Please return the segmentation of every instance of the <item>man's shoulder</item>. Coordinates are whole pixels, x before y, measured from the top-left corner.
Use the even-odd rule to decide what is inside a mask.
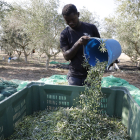
[[[67,34],[69,30],[69,29],[68,25],[61,33],[62,34]]]

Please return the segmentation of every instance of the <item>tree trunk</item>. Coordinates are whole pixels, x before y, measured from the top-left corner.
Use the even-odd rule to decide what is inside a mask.
[[[18,61],[21,55],[21,52],[18,52],[17,50],[18,58],[17,57]]]
[[[46,70],[50,69],[49,68],[50,57],[47,57],[46,64]]]
[[[54,55],[54,61],[56,61],[56,55]]]
[[[31,55],[31,59],[33,55],[32,51],[30,55]]]
[[[18,59],[17,57],[18,61],[20,57],[20,54],[18,54]]]
[[[27,64],[27,55],[25,55],[25,61]]]

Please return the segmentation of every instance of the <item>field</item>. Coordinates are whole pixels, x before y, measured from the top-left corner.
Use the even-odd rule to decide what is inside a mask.
[[[42,56],[40,61],[39,61],[37,53],[34,53],[31,58],[31,56],[28,57],[28,63],[25,63],[24,58],[24,56],[20,56],[22,57],[18,60],[11,60],[9,64],[8,61],[8,56],[2,51],[0,51],[0,78],[7,80],[17,79],[25,81],[36,81],[42,79],[40,78],[45,78],[49,77],[53,75],[58,75],[58,74],[62,75],[66,75],[68,71],[68,70],[66,67],[66,66],[51,64],[50,65],[48,70],[46,70],[46,65],[45,67],[46,60],[46,56]],[[104,73],[104,77],[106,76],[113,75],[114,77],[118,77],[126,80],[127,81],[131,84],[139,88],[140,90],[140,67],[138,67],[134,66],[130,59],[127,55],[123,54],[121,54],[121,55],[119,58],[120,62],[118,65],[120,69],[121,70],[115,71],[108,71]],[[63,57],[61,52],[56,58],[55,62],[56,61],[58,62],[65,63],[66,62]],[[50,61],[54,61],[53,57]]]

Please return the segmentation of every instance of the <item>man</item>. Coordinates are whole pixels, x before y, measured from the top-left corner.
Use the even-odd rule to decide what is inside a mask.
[[[68,4],[63,7],[62,14],[65,21],[68,26],[61,32],[60,41],[60,46],[65,60],[69,61],[69,60],[71,61],[69,65],[69,71],[67,77],[69,84],[69,85],[73,85],[82,86],[87,76],[87,69],[83,68],[82,64],[83,64],[84,59],[83,46],[86,45],[90,37],[96,37],[100,38],[100,35],[95,25],[79,21],[79,17],[80,13],[77,10],[76,6],[72,4]]]

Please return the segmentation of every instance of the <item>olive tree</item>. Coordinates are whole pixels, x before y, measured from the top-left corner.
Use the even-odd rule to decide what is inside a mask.
[[[12,10],[13,10],[12,6],[6,2],[2,1],[0,1],[0,24],[2,22],[6,14]],[[1,43],[0,47],[1,51],[3,47],[1,40],[0,41],[0,45]],[[0,27],[0,35],[2,35],[2,31]],[[8,47],[7,45],[6,48]]]
[[[137,66],[138,59],[139,61],[140,53],[140,2],[139,0],[135,1],[126,0],[122,1],[121,0],[117,0],[118,4],[117,13],[117,17],[116,21],[117,27],[116,31],[117,37],[121,44],[124,52],[131,58],[132,62],[134,62]]]
[[[95,14],[97,13],[93,13],[89,11],[86,7],[83,7],[83,8],[79,10],[80,14],[80,18],[79,18],[81,21],[89,23],[94,24],[99,28],[100,26],[99,22],[99,18],[97,17],[100,17]]]
[[[58,13],[57,9],[59,5],[59,1],[55,0],[46,0],[48,1],[42,0],[32,0],[30,1],[31,3],[29,8],[28,6],[28,11],[30,14],[30,24],[28,24],[29,28],[29,30],[32,34],[32,40],[34,43],[35,48],[36,46],[37,51],[41,51],[40,54],[45,54],[47,59],[46,62],[46,69],[48,69],[50,58],[58,54],[60,51],[60,49],[59,38],[61,30],[64,28],[62,23],[62,19],[60,15]]]
[[[12,35],[10,31],[9,30],[5,30],[1,36],[1,45],[3,49],[4,49],[6,54],[10,56],[8,57],[11,57],[14,51],[13,46],[14,48],[14,43],[12,43],[11,37]]]
[[[104,20],[102,25],[103,25],[101,33],[102,38],[107,38],[105,39],[114,38],[116,37],[116,31],[117,25],[115,21],[115,17],[113,16],[111,17],[106,17]]]
[[[31,39],[31,35],[28,31],[28,25],[27,27],[29,16],[29,15],[26,11],[25,9],[24,9],[20,6],[16,4],[14,5],[13,6],[14,10],[10,11],[5,17],[2,23],[2,32],[3,30],[2,37],[2,43],[6,48],[5,44],[8,44],[15,52],[16,50],[19,55],[21,54],[21,52],[24,54],[25,58],[25,62],[27,62],[27,58],[29,55],[32,49],[30,47]]]

